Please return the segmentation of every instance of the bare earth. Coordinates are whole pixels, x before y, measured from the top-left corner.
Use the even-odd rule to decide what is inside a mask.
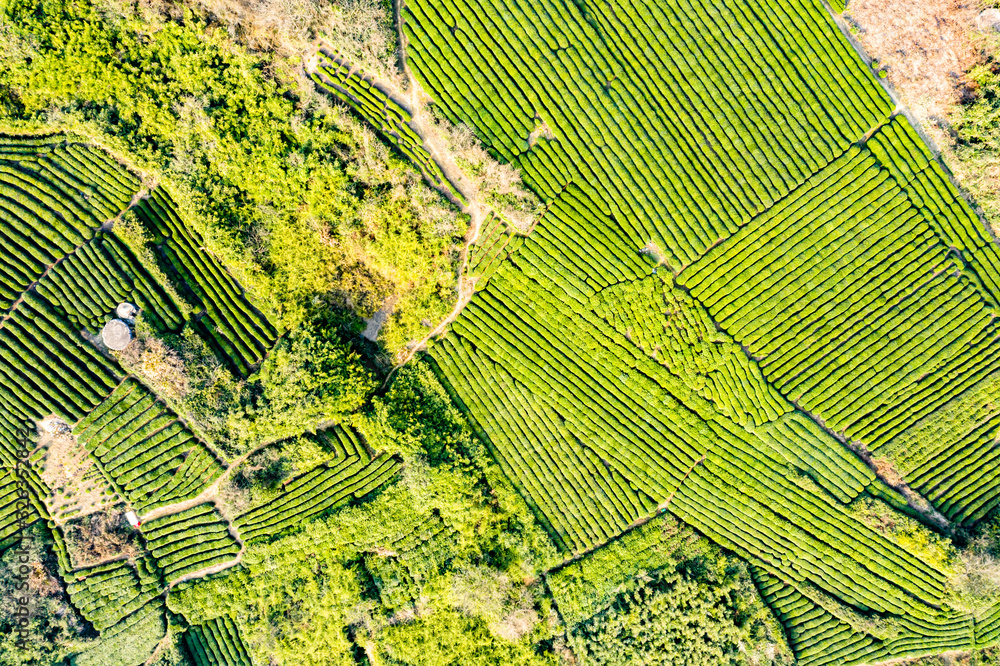
[[[979,51],[974,31],[975,21],[981,10],[981,3],[977,0],[850,0],[844,17],[857,28],[855,34],[866,50],[879,64],[888,66],[888,79],[898,92],[906,105],[925,125],[928,120],[945,119],[959,101],[965,72],[979,60]]]
[[[985,62],[987,55],[1000,52],[1000,10],[993,8],[987,0],[851,0],[843,17],[864,50],[886,69],[888,81],[895,90],[901,103],[910,110],[926,136],[933,142],[961,188],[971,194],[995,235],[1000,236],[1000,156],[993,151],[981,151],[959,144],[958,136],[953,127],[962,117],[962,104],[973,102],[979,94],[977,84],[965,75],[970,69]]]
[[[77,517],[100,511],[117,501],[114,492],[106,483],[83,446],[77,443],[68,426],[59,419],[49,418],[39,423],[39,448],[46,451],[40,474],[45,485],[51,489],[51,495],[44,499],[50,513],[58,524],[72,517]]]

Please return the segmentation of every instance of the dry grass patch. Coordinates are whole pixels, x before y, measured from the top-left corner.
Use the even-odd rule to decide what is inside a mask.
[[[965,74],[980,58],[980,46],[972,28],[984,4],[979,0],[851,0],[845,13],[848,20],[856,29],[855,34],[866,50],[882,66],[887,67],[887,78],[897,90],[907,106],[921,121],[946,117],[961,99]]]
[[[38,447],[43,453],[40,475],[47,488],[52,492],[43,500],[55,521],[61,522],[73,517],[83,516],[100,511],[116,501],[115,493],[100,473],[86,449],[78,443],[69,426],[59,419],[53,417],[40,421]]]

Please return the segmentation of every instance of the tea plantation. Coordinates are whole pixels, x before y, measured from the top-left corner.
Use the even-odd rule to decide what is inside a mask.
[[[621,0],[409,0],[370,6],[334,3],[354,18],[310,32],[309,51],[275,47],[263,56],[248,27],[221,29],[231,10],[157,1],[147,8],[20,0],[0,5],[0,36],[20,34],[0,68],[0,175],[0,665],[153,666],[387,666],[675,664],[850,666],[915,658],[919,664],[990,663],[1000,652],[1000,253],[991,228],[852,43],[835,8],[820,0]],[[415,294],[422,288],[398,269],[423,251],[454,270],[454,293],[434,295],[432,309],[455,305],[399,351],[377,337],[400,294],[380,294],[373,266]],[[83,82],[122,65],[130,49],[143,52],[149,67],[124,66],[120,89],[157,90],[158,101],[119,115],[126,101],[30,68],[64,54]],[[518,223],[473,183],[468,155],[485,148],[477,178],[520,178],[540,203],[530,225]],[[227,102],[193,91],[209,72],[236,81],[243,65],[264,79],[255,111],[213,116]],[[378,80],[334,32],[362,31],[367,10],[386,36],[398,80]],[[442,211],[471,225],[464,241],[453,245],[406,220],[420,178]],[[197,151],[257,144],[262,154],[293,138],[305,147],[259,165],[250,160],[235,183],[234,166]],[[326,187],[330,203],[303,202],[293,223],[284,195]],[[151,133],[165,114],[176,114],[177,144],[166,145]],[[124,319],[129,345],[119,350],[101,332],[111,319]],[[360,224],[349,229],[331,221],[354,204]],[[275,124],[248,139],[256,113]],[[266,116],[283,105],[317,115]],[[391,261],[361,249],[389,247]],[[344,265],[314,266],[333,255]]]
[[[779,617],[800,663],[864,663],[986,645],[996,607],[950,608],[946,599],[946,573],[852,516],[845,507],[877,484],[875,456],[896,467],[896,488],[913,487],[951,526],[972,526],[1000,504],[992,390],[1000,376],[995,322],[1000,263],[995,240],[818,2],[539,3],[406,2],[402,13],[410,68],[452,121],[471,124],[496,155],[515,164],[548,206],[535,228],[492,275],[429,355],[500,463],[566,552],[584,552],[621,533],[653,511],[666,511],[751,563],[759,589]],[[860,614],[883,623],[874,629],[856,621]],[[542,123],[552,138],[529,139]]]

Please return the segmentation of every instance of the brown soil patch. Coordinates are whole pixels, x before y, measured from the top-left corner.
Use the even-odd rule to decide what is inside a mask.
[[[149,335],[141,334],[126,349],[115,354],[122,365],[140,377],[160,396],[172,401],[181,401],[188,392],[188,380],[184,363],[176,351],[168,347],[159,339]]]
[[[139,533],[129,525],[124,516],[125,506],[119,505],[100,512],[91,514],[67,523],[63,528],[72,565],[78,568],[118,559],[134,558],[141,549],[137,544]]]
[[[99,511],[116,501],[114,492],[107,484],[84,447],[77,442],[68,425],[56,418],[48,418],[39,423],[39,437],[38,448],[44,451],[39,474],[51,493],[44,501],[54,519],[60,523],[73,517],[85,515]]]
[[[879,65],[888,67],[888,79],[898,92],[906,105],[921,121],[946,118],[951,110],[959,101],[965,85],[964,73],[980,60],[979,51],[974,31],[975,21],[982,8],[981,0],[850,0],[844,17],[855,28],[854,33],[870,56],[877,60]]]
[[[394,294],[385,300],[381,307],[372,317],[364,319],[366,327],[361,335],[372,342],[377,342],[379,332],[384,325],[388,322],[395,308],[396,301],[398,300],[398,294]]]
[[[877,474],[888,484],[893,487],[897,487],[904,482],[902,477],[898,472],[892,462],[886,458],[874,458],[872,461],[875,466]]]

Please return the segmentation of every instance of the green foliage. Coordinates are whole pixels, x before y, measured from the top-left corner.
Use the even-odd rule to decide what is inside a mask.
[[[750,659],[750,663],[782,663],[790,660],[790,652],[774,618],[761,599],[743,561],[728,555],[668,514],[650,522],[547,576],[548,587],[568,630],[569,644],[583,664],[683,664],[746,663],[739,659]],[[692,662],[685,661],[685,655],[691,655]]]
[[[966,73],[967,86],[963,90],[963,104],[955,109],[948,119],[954,132],[951,145],[946,147],[948,161],[962,174],[962,186],[971,193],[995,231],[1000,217],[1000,198],[997,185],[997,168],[1000,163],[1000,57],[1000,42],[994,34],[986,34],[982,50],[987,56],[984,62],[976,65]]]
[[[55,663],[72,653],[87,646],[96,636],[72,607],[56,574],[57,568],[44,526],[37,524],[25,534],[25,553],[20,553],[16,547],[7,549],[0,558],[0,647],[0,666],[30,666]],[[17,645],[18,635],[13,629],[21,597],[29,601],[30,620],[27,629],[27,645],[23,647]],[[20,569],[22,556],[26,559],[30,572],[27,589],[17,590],[23,579]]]
[[[398,372],[380,404],[384,405],[386,422],[394,430],[419,443],[421,452],[431,464],[462,462],[468,463],[471,457],[483,458],[483,452],[480,443],[472,435],[464,418],[425,363],[406,366]]]
[[[180,335],[163,337],[163,343],[177,355],[185,382],[185,389],[175,408],[188,417],[207,438],[229,454],[235,456],[265,442],[295,437],[328,424],[341,421],[364,404],[376,386],[374,373],[367,368],[356,344],[349,341],[341,322],[326,312],[296,328],[281,338],[255,374],[245,380],[239,378],[217,358],[200,337],[186,328]]]
[[[547,582],[560,613],[567,625],[571,627],[597,614],[609,605],[624,586],[635,577],[663,569],[672,569],[688,561],[707,556],[717,560],[720,556],[717,548],[668,514],[654,519],[578,560],[567,565],[548,575]]]
[[[453,611],[438,611],[407,624],[389,626],[383,631],[379,645],[381,654],[387,664],[394,666],[493,666],[497,664],[508,664],[512,666],[542,666],[556,663],[553,657],[540,655],[520,643],[510,643],[491,634],[481,620],[473,619]]]
[[[1000,150],[1000,71],[995,60],[974,66],[968,73],[968,77],[978,88],[977,98],[963,109],[959,122],[955,128],[958,132],[962,142],[974,145],[983,150],[995,152]]]
[[[465,452],[476,449],[469,445],[470,434],[459,413],[443,397],[443,390],[426,368],[416,364],[398,373],[400,407],[379,400],[370,414],[354,416],[355,425],[375,451],[402,451],[407,459],[400,481],[365,503],[344,508],[277,539],[249,543],[241,566],[221,576],[181,586],[171,593],[167,604],[195,624],[226,613],[239,618],[240,630],[258,660],[302,664],[350,663],[351,640],[381,645],[381,630],[388,625],[393,610],[377,604],[379,588],[398,591],[399,613],[407,617],[416,606],[454,615],[456,608],[471,618],[460,623],[478,649],[496,655],[527,655],[532,651],[522,645],[534,639],[545,623],[538,622],[533,594],[524,590],[522,579],[535,576],[555,559],[553,549],[520,498],[503,481],[488,458],[438,457],[437,465],[428,464],[424,450]],[[414,623],[413,632],[430,641],[438,630]],[[409,409],[422,409],[424,414],[417,421],[403,418]],[[398,629],[391,640],[404,645],[406,629]],[[496,636],[519,636],[517,647],[505,648],[510,639]]]
[[[182,638],[180,633],[180,627],[171,626],[171,634],[150,666],[196,666],[198,665],[190,659],[187,649],[182,645]]]
[[[708,569],[698,574],[668,572],[635,579],[618,597],[610,609],[583,624],[571,633],[569,643],[583,665],[644,665],[709,666],[747,663],[745,645],[750,632],[745,626],[744,609],[740,608],[735,576]]]
[[[273,491],[277,486],[289,476],[293,468],[291,460],[274,448],[267,448],[249,459],[233,475],[234,484],[240,488],[249,488],[256,484]]]
[[[464,222],[438,204],[438,195],[421,184],[418,173],[390,154],[373,135],[299,82],[291,66],[276,56],[248,53],[194,12],[164,4],[138,6],[98,0],[84,2],[13,0],[3,2],[0,29],[21,47],[9,50],[0,61],[0,80],[4,80],[0,119],[38,124],[55,122],[111,137],[124,153],[172,179],[183,207],[193,212],[206,244],[250,290],[267,315],[284,331],[303,321],[316,298],[338,304],[357,304],[366,315],[381,307],[387,296],[397,295],[389,350],[393,352],[421,333],[420,320],[441,318],[455,300],[451,247],[464,232]]]
[[[278,343],[250,383],[254,398],[253,403],[244,409],[244,414],[232,429],[250,436],[252,442],[295,435],[326,422],[336,422],[360,408],[375,386],[374,377],[362,364],[360,356],[350,343],[345,342],[336,330],[318,323],[302,324]]]
[[[938,569],[950,575],[954,574],[958,566],[958,553],[954,545],[945,537],[935,532],[913,518],[902,513],[881,500],[862,495],[851,504],[852,511],[858,518],[908,551],[917,555],[923,560],[932,564]]]

